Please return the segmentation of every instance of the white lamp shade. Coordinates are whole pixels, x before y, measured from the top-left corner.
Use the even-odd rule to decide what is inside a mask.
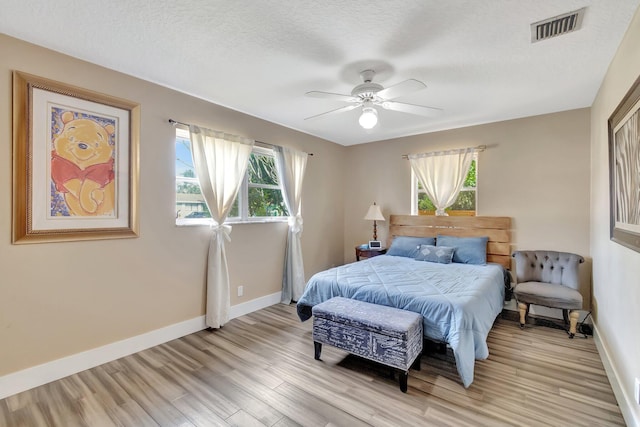
[[[379,206],[374,203],[369,208],[364,218],[366,220],[385,221],[385,220],[384,216],[383,216]]]
[[[372,107],[365,107],[359,119],[359,123],[362,128],[367,129],[371,129],[376,126],[378,119],[378,114],[376,109]]]

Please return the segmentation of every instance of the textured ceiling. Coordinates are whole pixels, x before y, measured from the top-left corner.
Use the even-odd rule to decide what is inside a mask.
[[[181,91],[242,112],[345,145],[382,140],[403,136],[590,106],[604,75],[640,0],[404,0],[326,1],[121,0],[0,0],[0,32]],[[428,88],[397,100],[444,109],[437,119],[384,110],[379,112],[379,125],[367,132],[358,125],[359,110],[304,121],[304,118],[344,106],[341,102],[303,96],[311,90],[348,94],[361,81],[358,72],[371,67],[379,73],[374,81],[387,87],[413,77],[426,83]],[[531,45],[530,23],[578,9],[587,6],[582,30]]]

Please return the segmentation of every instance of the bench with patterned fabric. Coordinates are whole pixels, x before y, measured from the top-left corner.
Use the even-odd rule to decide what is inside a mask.
[[[407,391],[408,370],[412,365],[419,370],[423,343],[423,320],[421,314],[386,306],[378,305],[341,297],[334,297],[313,307],[313,337],[315,349],[315,359],[320,360],[322,344],[327,344],[341,349],[353,354],[400,370],[400,388],[403,392]]]

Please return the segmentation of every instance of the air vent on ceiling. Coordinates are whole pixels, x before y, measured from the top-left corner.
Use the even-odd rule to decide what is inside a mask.
[[[557,16],[531,24],[531,42],[533,43],[572,32],[581,28],[582,22],[586,8],[581,8],[581,9]]]

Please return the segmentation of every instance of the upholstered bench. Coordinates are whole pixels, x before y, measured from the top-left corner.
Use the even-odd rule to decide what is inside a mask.
[[[320,360],[322,344],[327,344],[341,349],[353,354],[400,370],[399,381],[402,392],[407,392],[408,369],[415,363],[415,368],[419,370],[423,341],[423,320],[420,314],[391,307],[379,305],[341,297],[334,297],[313,307],[313,336],[316,360]]]

